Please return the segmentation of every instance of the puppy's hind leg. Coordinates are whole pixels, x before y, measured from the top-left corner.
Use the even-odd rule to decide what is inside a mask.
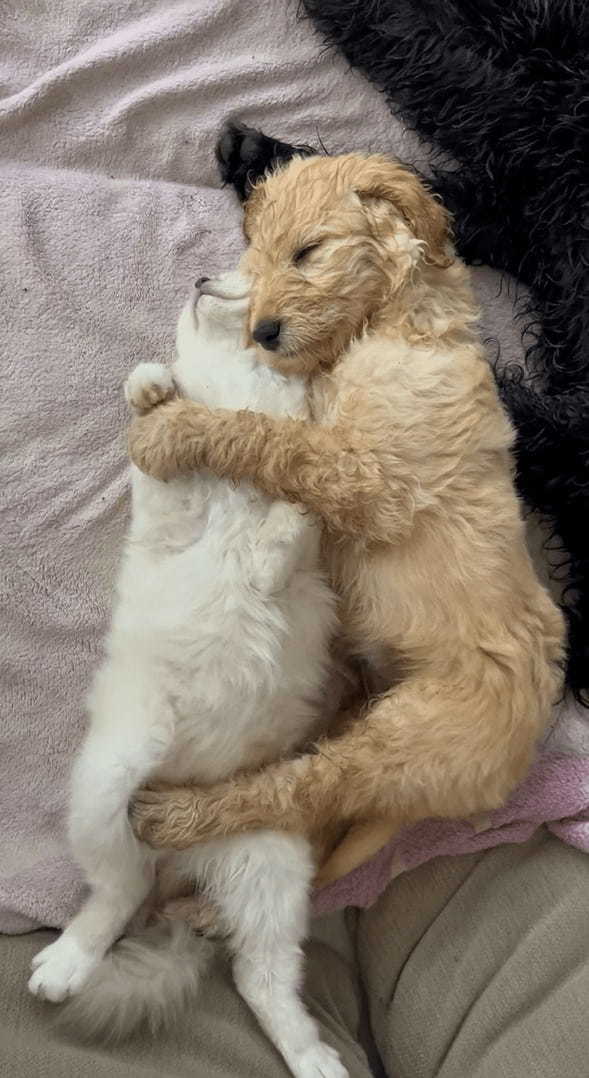
[[[316,887],[323,888],[336,881],[373,857],[382,849],[393,836],[397,828],[395,823],[384,818],[364,821],[353,825],[319,871],[314,881]]]
[[[305,839],[271,832],[261,832],[208,845],[196,853],[206,868],[207,891],[218,906],[231,935],[236,986],[271,1040],[282,1055],[295,1078],[347,1078],[347,1073],[336,1052],[321,1041],[316,1023],[308,1013],[300,997],[303,974],[303,957],[301,946],[307,931],[309,896],[313,867],[309,846]]]
[[[61,1001],[82,987],[146,896],[153,884],[156,855],[135,838],[128,820],[128,802],[134,790],[149,777],[165,755],[172,729],[161,718],[162,700],[148,699],[148,694],[136,692],[128,684],[123,691],[100,677],[95,692],[95,702],[101,710],[74,769],[69,832],[74,853],[85,874],[91,891],[81,910],[58,939],[35,956],[29,986],[31,992],[53,1002]]]

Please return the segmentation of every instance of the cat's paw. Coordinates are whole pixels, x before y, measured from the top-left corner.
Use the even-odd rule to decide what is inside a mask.
[[[295,1078],[349,1078],[349,1073],[342,1063],[338,1054],[333,1048],[321,1042],[308,1048],[293,1058],[289,1058],[288,1062]]]
[[[309,517],[302,509],[295,505],[280,501],[274,501],[269,508],[267,515],[258,527],[257,540],[265,545],[277,544],[292,545],[302,541],[303,537],[310,528]]]
[[[130,406],[138,412],[144,412],[174,397],[177,393],[177,388],[170,368],[158,363],[141,363],[132,371],[125,384],[125,397]]]
[[[259,526],[251,552],[249,582],[255,590],[266,596],[278,593],[286,587],[298,566],[303,563],[305,550],[304,546],[305,536],[311,534],[309,518],[297,507],[283,502],[274,502],[264,520]]]
[[[98,963],[96,956],[83,951],[75,939],[63,935],[55,942],[47,946],[32,959],[33,972],[28,984],[29,991],[35,996],[55,1003],[60,1002],[80,990]]]

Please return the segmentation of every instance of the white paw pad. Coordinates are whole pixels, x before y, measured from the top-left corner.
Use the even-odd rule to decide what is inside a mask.
[[[28,983],[29,991],[34,995],[52,1002],[60,1002],[79,991],[98,963],[98,958],[82,950],[75,940],[62,936],[54,943],[46,947],[33,958],[32,963],[33,973]]]
[[[158,363],[141,363],[132,371],[125,384],[125,395],[129,405],[138,411],[146,411],[158,404],[168,400],[176,394],[176,386],[170,368]]]
[[[337,1052],[329,1046],[323,1043],[318,1043],[308,1048],[297,1056],[296,1061],[291,1061],[291,1068],[296,1078],[349,1078],[349,1073],[343,1065]]]

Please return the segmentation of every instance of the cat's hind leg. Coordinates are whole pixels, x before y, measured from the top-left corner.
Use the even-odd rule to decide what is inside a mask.
[[[221,917],[230,932],[230,945],[234,955],[234,975],[237,988],[286,1062],[295,1078],[346,1078],[347,1073],[336,1052],[321,1040],[317,1025],[304,1006],[300,994],[303,976],[302,944],[307,932],[310,887],[314,869],[309,844],[301,837],[266,831],[223,840],[182,853],[181,858],[196,874],[219,909]]]
[[[99,675],[94,692],[94,722],[74,769],[69,826],[70,840],[75,857],[85,872],[90,892],[82,908],[56,942],[43,949],[33,960],[29,989],[34,994],[55,1002],[62,1000],[80,989],[124,928],[152,887],[157,855],[135,837],[128,821],[128,802],[135,789],[146,781],[166,756],[173,734],[172,717],[165,718],[165,701],[143,688],[139,671],[126,671],[124,678],[117,679],[107,674]]]

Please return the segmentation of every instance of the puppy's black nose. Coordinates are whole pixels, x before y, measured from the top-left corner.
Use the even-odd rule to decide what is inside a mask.
[[[255,327],[252,334],[254,340],[267,350],[274,351],[278,349],[281,330],[281,324],[279,320],[273,319],[262,319]]]
[[[195,283],[195,288],[200,289],[203,285],[211,279],[206,276],[202,276],[197,279]]]

